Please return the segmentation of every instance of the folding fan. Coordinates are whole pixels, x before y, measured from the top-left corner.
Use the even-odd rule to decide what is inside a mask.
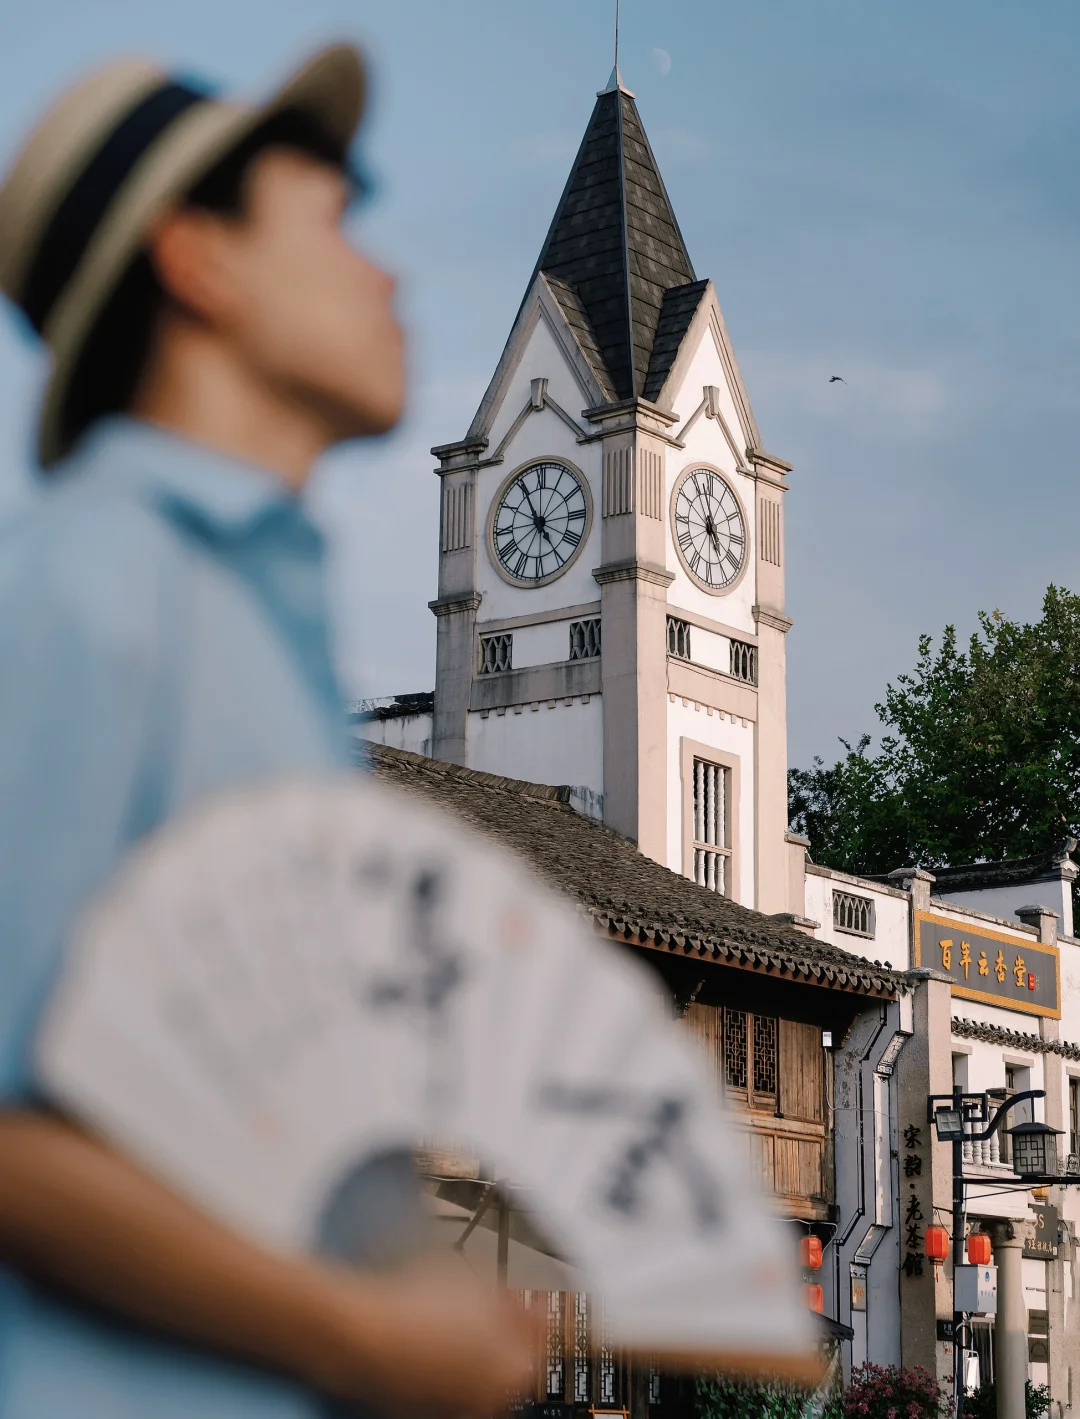
[[[669,1360],[809,1376],[816,1372],[809,1314],[802,1303],[787,1229],[767,1212],[696,1049],[672,1021],[647,968],[596,937],[572,908],[539,884],[517,860],[429,806],[365,779],[296,779],[231,793],[170,824],[139,847],[75,929],[68,966],[38,1042],[38,1076],[49,1095],[209,1210],[272,1247],[315,1250],[334,1200],[364,1161],[436,1140],[464,1149],[527,1190],[543,1228],[604,1303],[613,1342]]]

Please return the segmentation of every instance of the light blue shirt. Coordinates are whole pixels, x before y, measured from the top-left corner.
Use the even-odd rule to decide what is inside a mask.
[[[200,796],[243,780],[348,764],[342,701],[331,665],[323,591],[323,541],[282,483],[274,477],[127,418],[99,424],[26,511],[0,529],[0,1103],[33,1098],[29,1051],[40,1013],[62,961],[64,941],[73,916],[135,839]],[[0,1419],[311,1419],[319,1404],[288,1382],[132,1332],[0,1272]]]

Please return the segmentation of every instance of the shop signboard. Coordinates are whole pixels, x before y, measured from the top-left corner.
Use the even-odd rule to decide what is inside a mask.
[[[1060,1019],[1059,948],[1014,935],[930,913],[915,914],[915,966],[934,968],[950,977],[953,996],[999,1005],[1013,1011]]]
[[[1058,1237],[1059,1215],[1057,1208],[1049,1205],[1032,1205],[1035,1226],[1034,1235],[1023,1247],[1024,1258],[1047,1260],[1056,1258],[1058,1254]]]

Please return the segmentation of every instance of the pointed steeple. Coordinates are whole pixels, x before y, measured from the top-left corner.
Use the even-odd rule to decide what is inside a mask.
[[[664,380],[652,357],[661,327],[661,362],[675,332],[666,329],[673,317],[681,324],[685,307],[697,308],[696,276],[632,95],[623,84],[617,65],[606,89],[600,93],[535,270],[544,273],[608,399],[614,402],[636,397],[654,398]]]

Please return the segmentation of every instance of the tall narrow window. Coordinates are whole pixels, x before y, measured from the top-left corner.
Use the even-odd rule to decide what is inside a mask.
[[[753,1082],[755,1094],[777,1095],[778,1018],[755,1015],[753,1019]]]
[[[723,894],[730,894],[730,863],[731,849],[729,801],[729,769],[696,757],[693,762],[693,825],[694,879],[698,884]]]
[[[748,1080],[748,1017],[746,1012],[724,1008],[724,1039],[723,1043],[725,1083],[729,1090],[746,1092]]]
[[[1074,1155],[1080,1155],[1080,1078],[1069,1078],[1069,1152]]]

